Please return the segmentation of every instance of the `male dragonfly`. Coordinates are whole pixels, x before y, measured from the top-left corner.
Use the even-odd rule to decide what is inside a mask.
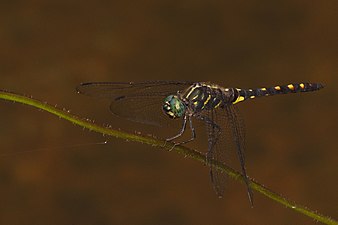
[[[242,174],[247,187],[247,192],[251,205],[253,205],[253,194],[249,184],[249,178],[246,171],[244,151],[245,145],[245,131],[237,109],[236,104],[243,101],[263,96],[270,96],[272,95],[315,91],[323,88],[323,85],[318,83],[297,83],[266,88],[245,89],[235,88],[225,88],[218,85],[207,82],[156,81],[134,83],[130,82],[126,83],[122,82],[102,82],[82,83],[77,88],[78,93],[90,96],[108,98],[112,100],[110,107],[110,111],[116,115],[133,121],[156,125],[162,125],[163,121],[163,116],[167,115],[167,118],[182,120],[182,129],[174,136],[165,140],[169,141],[173,141],[183,135],[188,123],[191,133],[191,138],[187,140],[175,143],[176,144],[184,144],[194,140],[196,136],[193,124],[193,118],[204,122],[207,128],[208,144],[208,150],[206,156],[208,162],[213,160],[227,164],[229,161],[226,153],[230,151],[236,151]],[[211,181],[215,190],[219,198],[223,196],[225,186],[227,177],[213,165],[209,162]]]

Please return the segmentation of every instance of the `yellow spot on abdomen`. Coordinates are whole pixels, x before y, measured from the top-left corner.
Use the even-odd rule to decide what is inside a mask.
[[[279,91],[280,89],[281,91],[281,87],[279,86],[275,86],[274,89]]]
[[[290,84],[286,86],[291,90],[294,90],[294,88],[293,84]]]
[[[267,89],[263,87],[264,88],[261,88],[262,91],[266,91]]]
[[[235,104],[244,100],[246,99],[242,96],[240,96],[236,99],[237,100],[232,103]]]
[[[299,84],[299,85],[301,89],[304,89],[305,87],[306,86],[302,83]]]

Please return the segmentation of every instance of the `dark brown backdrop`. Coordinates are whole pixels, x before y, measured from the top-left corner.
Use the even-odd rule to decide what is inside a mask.
[[[82,81],[141,81],[157,79],[211,81],[224,86],[248,88],[303,81],[321,82],[327,85],[324,90],[314,93],[266,98],[244,103],[239,106],[247,126],[247,167],[249,175],[273,190],[309,207],[338,219],[337,118],[338,4],[336,0],[320,1],[291,0],[275,1],[118,1],[50,1],[33,0],[29,1],[0,1],[0,88],[26,94],[70,110],[77,114],[129,131],[160,132],[155,129],[124,121],[110,115],[107,101],[100,101],[76,94],[74,88]],[[229,184],[224,199],[218,200],[211,187],[206,167],[189,159],[143,145],[110,138],[107,145],[89,144],[103,142],[106,138],[75,126],[54,116],[23,105],[0,101],[0,224],[236,224],[315,224],[315,222],[255,193],[255,208],[250,208],[244,186],[234,182]],[[160,130],[164,137],[174,133]]]

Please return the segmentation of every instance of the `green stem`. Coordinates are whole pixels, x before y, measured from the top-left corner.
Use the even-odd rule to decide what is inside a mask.
[[[148,144],[155,147],[161,147],[167,150],[173,149],[172,150],[206,164],[206,159],[205,155],[195,150],[182,146],[174,146],[170,143],[165,143],[165,141],[151,137],[147,137],[140,135],[128,133],[112,129],[108,127],[100,126],[89,120],[80,118],[77,116],[72,114],[67,111],[59,109],[55,107],[32,98],[16,94],[8,91],[0,90],[0,98],[6,100],[26,104],[48,112],[82,127],[102,134],[127,140]],[[305,215],[317,221],[319,221],[325,224],[334,225],[338,225],[338,222],[326,216],[324,216],[316,212],[289,200],[288,200],[280,195],[271,191],[267,188],[250,178],[250,185],[252,189],[273,200],[295,211]],[[214,161],[209,162],[233,179],[243,182],[243,178],[241,174],[221,162]]]

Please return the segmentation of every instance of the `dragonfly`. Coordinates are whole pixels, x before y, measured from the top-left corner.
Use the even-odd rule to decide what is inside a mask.
[[[234,152],[237,157],[242,176],[246,185],[248,197],[251,204],[253,207],[253,194],[250,184],[250,180],[247,174],[245,163],[245,129],[237,107],[237,104],[246,100],[264,96],[270,96],[282,94],[305,92],[311,92],[323,88],[323,85],[319,83],[296,83],[284,85],[278,85],[266,88],[264,87],[252,89],[231,88],[227,88],[208,82],[166,81],[147,81],[145,82],[95,82],[81,83],[77,88],[77,92],[89,96],[103,98],[107,98],[111,100],[110,111],[117,116],[137,122],[148,124],[161,126],[166,122],[173,120],[181,120],[181,128],[175,136],[166,139],[166,141],[170,141],[177,145],[185,144],[196,139],[196,133],[193,120],[198,120],[203,122],[206,126],[208,143],[208,149],[206,153],[206,160],[210,169],[211,183],[217,195],[222,198],[227,182],[227,176],[214,166],[213,160],[228,165],[229,159],[226,152]],[[192,136],[187,140],[176,142],[185,132],[189,128]]]

